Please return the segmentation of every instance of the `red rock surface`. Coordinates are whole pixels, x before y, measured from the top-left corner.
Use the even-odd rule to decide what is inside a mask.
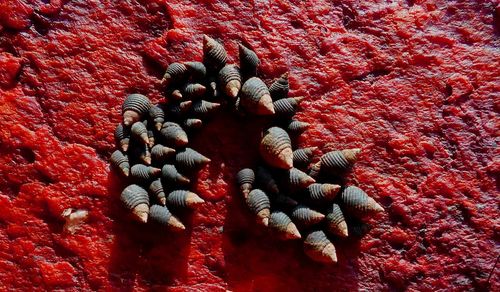
[[[491,272],[499,253],[498,197],[500,107],[499,52],[500,6],[494,1],[446,1],[442,0],[384,1],[238,1],[234,0],[176,1],[0,1],[0,289],[100,289],[143,290],[147,288],[208,291],[335,290],[369,289],[373,290],[500,289],[497,269]],[[159,79],[167,64],[176,60],[201,60],[201,35],[205,33],[222,41],[234,62],[240,40],[254,48],[263,61],[261,72],[268,82],[289,69],[292,95],[307,96],[300,117],[314,126],[299,138],[299,146],[319,146],[322,151],[346,147],[362,147],[363,154],[348,180],[361,186],[387,209],[386,213],[369,221],[374,227],[365,238],[336,242],[339,264],[331,268],[310,261],[303,254],[300,243],[281,242],[254,225],[233,185],[235,171],[256,159],[258,129],[231,116],[218,117],[193,140],[194,148],[212,158],[212,163],[201,172],[195,190],[209,202],[196,213],[181,215],[189,230],[181,235],[159,233],[128,221],[117,198],[123,184],[109,169],[107,159],[113,148],[112,132],[119,118],[119,106],[127,93],[142,92],[157,101],[161,98]],[[74,234],[64,234],[60,212],[69,207],[90,210],[89,220]]]

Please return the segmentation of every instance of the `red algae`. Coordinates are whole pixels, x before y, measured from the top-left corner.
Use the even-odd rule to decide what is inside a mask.
[[[390,4],[353,1],[314,1],[314,5],[279,1],[257,2],[251,5],[244,1],[175,1],[116,1],[12,1],[0,3],[0,289],[118,289],[227,290],[373,290],[500,289],[498,269],[492,272],[498,247],[498,178],[500,167],[498,144],[499,79],[498,40],[499,7],[487,1],[397,1]],[[162,99],[160,80],[169,62],[201,60],[203,33],[223,43],[233,64],[240,42],[255,50],[262,62],[259,71],[267,85],[289,70],[290,96],[305,96],[298,118],[312,126],[294,142],[302,148],[317,146],[323,153],[341,148],[363,148],[358,161],[346,181],[360,186],[385,207],[386,212],[373,219],[371,231],[362,239],[335,240],[339,264],[331,268],[308,260],[297,243],[279,241],[254,224],[246,212],[243,202],[232,182],[237,171],[257,160],[259,135],[255,123],[230,116],[216,117],[192,138],[193,145],[213,161],[201,170],[193,190],[208,202],[195,213],[180,216],[188,229],[182,234],[161,233],[126,220],[127,211],[120,207],[119,196],[123,182],[110,170],[107,158],[114,148],[113,133],[125,95],[135,92],[147,95],[154,103]],[[73,234],[64,233],[60,213],[69,208],[89,210],[89,219]]]

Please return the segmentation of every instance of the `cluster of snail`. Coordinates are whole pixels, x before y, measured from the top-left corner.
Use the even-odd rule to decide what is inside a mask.
[[[116,127],[115,136],[119,149],[111,155],[111,163],[134,183],[123,189],[121,200],[135,218],[141,222],[152,221],[174,229],[185,229],[184,224],[169,210],[181,207],[193,207],[204,202],[198,195],[185,189],[191,180],[185,175],[210,162],[208,158],[188,147],[188,132],[201,127],[205,118],[221,109],[221,105],[230,105],[233,110],[250,117],[256,115],[269,117],[270,126],[263,134],[260,144],[259,151],[264,163],[254,169],[246,168],[239,171],[236,176],[238,185],[248,207],[259,223],[272,229],[283,239],[304,239],[305,253],[314,260],[329,263],[337,262],[335,247],[329,238],[333,236],[343,238],[348,236],[350,228],[355,232],[360,226],[348,227],[343,212],[359,218],[372,213],[383,211],[382,207],[358,187],[352,186],[343,187],[329,182],[351,168],[359,153],[360,149],[349,149],[329,152],[320,157],[320,161],[310,167],[315,148],[305,148],[293,150],[290,136],[299,135],[307,129],[309,124],[293,118],[303,97],[289,97],[288,74],[283,74],[268,87],[256,74],[260,61],[255,52],[240,44],[239,49],[240,66],[227,65],[227,53],[222,45],[208,36],[203,37],[203,62],[170,63],[161,82],[165,86],[166,102],[153,106],[146,96],[139,94],[130,94],[122,105],[123,122]]]

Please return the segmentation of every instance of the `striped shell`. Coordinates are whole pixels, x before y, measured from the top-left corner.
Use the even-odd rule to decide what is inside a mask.
[[[269,86],[269,90],[272,98],[273,100],[277,100],[285,98],[287,98],[289,91],[288,73],[284,73]]]
[[[153,181],[152,181],[150,185],[149,186],[149,191],[157,200],[161,205],[165,205],[166,200],[166,196],[161,182],[161,179],[157,179]]]
[[[340,189],[340,185],[326,183],[322,184],[316,183],[312,183],[314,184],[309,185],[306,191],[306,193],[307,197],[313,201],[320,201],[333,200],[337,195]]]
[[[256,77],[252,77],[246,81],[243,85],[241,89],[240,98],[240,106],[248,112],[260,115],[273,115],[275,111],[273,105],[271,97],[267,87],[264,82],[260,79]]]
[[[210,162],[210,159],[204,156],[198,152],[190,148],[186,148],[182,151],[177,153],[175,158],[176,162],[177,163],[175,164],[184,169],[195,169],[201,166]]]
[[[298,205],[291,211],[290,215],[294,222],[301,225],[301,226],[308,227],[318,223],[322,221],[325,217],[324,215],[306,206],[302,205]]]
[[[163,77],[162,83],[166,86],[167,86],[173,83],[179,83],[183,81],[186,77],[188,73],[188,69],[184,64],[176,62],[170,64],[167,68],[165,73]]]
[[[344,189],[340,195],[340,200],[342,204],[348,211],[353,213],[357,215],[363,215],[371,213],[384,211],[384,209],[372,198],[367,195],[364,191],[359,188],[355,186],[349,186]]]
[[[275,194],[275,195],[279,194],[279,189],[277,184],[273,176],[267,168],[260,166],[257,168],[256,175],[256,179],[257,185],[258,185],[265,191],[270,194]]]
[[[288,132],[292,134],[299,134],[305,131],[310,125],[309,123],[303,122],[296,120],[291,120],[285,127]]]
[[[187,134],[182,128],[179,124],[172,122],[165,122],[162,127],[160,132],[163,138],[168,144],[173,145],[177,147],[181,147],[186,145],[188,142],[188,138]]]
[[[119,123],[116,128],[114,134],[114,136],[116,143],[120,147],[122,151],[126,152],[128,150],[130,139],[130,129],[125,127],[122,123]]]
[[[281,238],[286,239],[297,239],[301,238],[300,233],[296,226],[289,217],[285,213],[280,211],[276,211],[271,213],[269,219],[269,227],[278,232]]]
[[[327,153],[322,156],[320,160],[319,165],[321,172],[328,173],[336,173],[344,171],[350,168],[354,163],[357,159],[358,154],[361,152],[361,149],[356,148],[354,149],[349,149],[332,151]]]
[[[198,62],[194,61],[192,62],[188,62],[184,63],[190,73],[193,80],[198,81],[204,79],[206,75],[207,71],[205,66],[202,62]]]
[[[149,115],[152,123],[154,125],[155,129],[159,131],[161,128],[165,120],[165,115],[163,109],[158,106],[152,106],[149,111]]]
[[[150,107],[152,106],[151,103],[147,97],[141,94],[129,94],[126,98],[122,106],[123,122],[125,126],[129,126],[138,121],[145,115],[149,112]]]
[[[202,199],[196,194],[192,192],[185,190],[174,190],[168,194],[166,202],[168,206],[180,207],[185,208],[183,207],[193,208],[205,202],[204,201],[203,199]]]
[[[137,141],[139,141],[144,144],[149,144],[149,140],[148,133],[146,126],[141,122],[139,121],[140,122],[135,122],[131,127],[131,136]]]
[[[192,112],[197,116],[204,117],[218,111],[220,107],[220,104],[218,103],[209,102],[204,100],[200,100],[193,102],[192,108]]]
[[[198,83],[188,83],[183,87],[182,92],[183,97],[192,98],[197,98],[203,96],[206,92],[206,87]]]
[[[301,189],[305,188],[314,183],[315,183],[315,180],[307,174],[296,168],[292,168],[286,171],[285,171],[282,177],[283,177],[283,182],[287,185],[289,190],[294,190]]]
[[[240,67],[243,73],[248,76],[251,77],[256,76],[257,73],[257,69],[260,64],[260,60],[259,59],[255,52],[244,46],[240,44],[239,45],[239,53]]]
[[[179,173],[174,165],[169,164],[165,164],[162,168],[162,182],[166,185],[170,186],[174,186],[178,184],[185,185],[189,184],[190,180],[186,177]]]
[[[233,98],[236,98],[242,85],[241,80],[241,75],[238,67],[234,65],[227,65],[220,70],[218,75],[219,81],[226,95]]]
[[[112,154],[110,158],[111,163],[115,168],[119,169],[124,176],[128,176],[130,171],[130,166],[128,157],[123,153],[119,150],[115,150]]]
[[[253,189],[249,194],[246,200],[247,205],[252,213],[256,215],[259,220],[259,222],[266,226],[267,226],[269,222],[270,210],[270,202],[269,198],[262,190],[258,189]]]
[[[323,231],[313,231],[307,235],[304,241],[304,245],[305,253],[312,259],[319,262],[332,264],[337,262],[336,250],[332,242],[328,239]]]
[[[167,108],[166,109],[168,114],[176,118],[180,117],[191,109],[192,105],[192,101],[190,100],[186,100],[188,101],[185,101],[178,103],[169,104]]]
[[[145,223],[147,222],[148,215],[149,211],[149,197],[147,191],[137,185],[133,184],[128,186],[122,191],[121,196],[121,200],[128,209],[132,210],[133,213],[138,221]]]
[[[151,148],[151,156],[154,162],[163,162],[171,157],[175,154],[176,150],[172,148],[164,146],[160,144],[157,144]]]
[[[293,152],[291,146],[291,141],[286,131],[278,127],[271,127],[265,132],[260,144],[259,150],[261,155],[265,162],[271,166],[278,168],[289,169],[293,167]]]
[[[168,208],[163,206],[157,205],[152,205],[150,208],[149,213],[149,217],[152,221],[164,226],[166,226],[175,230],[184,230],[185,226],[181,223],[179,219],[174,216],[169,210]]]
[[[300,103],[303,98],[304,97],[293,97],[291,98],[284,98],[277,100],[273,102],[273,106],[275,111],[275,114],[281,116],[285,116],[290,117],[294,115],[297,111]]]
[[[203,40],[203,51],[204,53],[203,58],[203,62],[209,70],[213,72],[217,72],[226,65],[227,57],[227,53],[223,46],[219,43],[206,35],[204,35]]]
[[[313,156],[313,152],[318,148],[316,147],[307,147],[309,148],[304,148],[298,149],[293,151],[293,164],[295,165],[299,165],[303,166],[308,165],[311,161]]]
[[[136,181],[142,184],[146,184],[157,177],[160,174],[161,170],[157,168],[152,167],[141,164],[136,164],[131,167],[130,174],[130,176]]]
[[[244,168],[237,173],[236,178],[240,190],[244,196],[246,198],[251,190],[252,190],[254,182],[255,182],[255,174],[253,170],[249,168]]]
[[[340,237],[348,237],[348,227],[340,207],[339,205],[334,203],[328,210],[327,212],[326,219],[328,232],[329,232]]]
[[[201,128],[203,124],[202,120],[194,118],[189,118],[184,120],[183,119],[182,124],[183,128],[190,130],[191,129],[197,129]]]

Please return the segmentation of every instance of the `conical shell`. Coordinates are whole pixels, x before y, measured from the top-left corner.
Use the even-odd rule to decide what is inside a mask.
[[[264,225],[267,226],[269,222],[270,210],[270,202],[269,198],[263,191],[258,189],[255,189],[251,191],[246,199],[247,206],[248,206],[251,212],[257,216],[259,222]]]
[[[349,149],[332,151],[327,153],[322,156],[319,163],[319,167],[322,173],[333,173],[333,174],[344,171],[350,168],[354,164],[357,159],[358,154],[361,152],[361,149],[355,148],[357,149]]]
[[[341,237],[348,237],[348,227],[340,207],[339,205],[334,203],[328,210],[327,212],[326,219],[328,232],[329,232],[334,235]]]
[[[149,197],[147,191],[137,185],[133,184],[128,186],[122,191],[121,196],[121,200],[127,208],[131,210],[136,219],[141,222],[146,223],[148,218],[149,208]]]
[[[239,68],[233,65],[227,65],[219,71],[218,78],[219,76],[219,81],[226,95],[233,98],[236,98],[242,86],[240,73]]]
[[[297,111],[299,108],[300,101],[302,100],[302,97],[294,97],[290,98],[284,98],[277,100],[273,102],[273,105],[275,112],[276,115],[290,117],[294,115]]]
[[[116,168],[120,170],[120,171],[124,176],[128,176],[130,172],[130,166],[129,161],[127,156],[119,150],[117,150],[112,153],[110,160],[111,160],[111,164]]]
[[[273,105],[271,97],[267,87],[264,82],[260,79],[256,77],[252,77],[246,81],[243,85],[241,89],[240,98],[240,106],[245,110],[250,113],[261,115],[273,115],[275,111]]]
[[[246,199],[249,193],[252,189],[255,181],[255,174],[253,170],[249,168],[244,168],[237,173],[236,177],[238,185],[241,191]]]
[[[129,126],[138,121],[145,115],[149,112],[150,107],[152,106],[151,103],[147,97],[141,94],[129,94],[126,98],[122,106],[123,122],[125,126]]]
[[[166,201],[168,206],[193,208],[205,202],[204,201],[203,199],[202,199],[196,194],[192,192],[185,190],[175,190],[171,192],[170,192],[168,196]]]
[[[188,138],[187,133],[183,130],[181,126],[176,123],[172,122],[165,122],[162,127],[160,132],[162,136],[166,143],[179,147],[185,146],[188,142]]]
[[[298,224],[300,224],[300,226],[308,227],[318,223],[322,221],[325,217],[324,215],[306,206],[302,205],[298,205],[292,210],[290,215],[294,222]]]
[[[265,162],[271,166],[278,168],[287,169],[291,169],[293,166],[293,152],[291,146],[291,142],[290,138],[284,129],[276,127],[272,127],[265,132],[260,144],[259,150],[261,155]]]
[[[184,169],[195,169],[200,167],[210,162],[210,159],[204,156],[198,152],[190,148],[185,148],[184,150],[177,153],[175,158],[176,160],[176,165]]]
[[[296,168],[292,168],[288,170],[287,170],[282,173],[282,181],[287,185],[289,190],[296,190],[305,188],[314,183],[315,183],[315,180],[307,174]]]
[[[317,147],[309,147],[307,148],[303,148],[293,151],[293,164],[295,165],[299,165],[303,166],[308,165],[311,161],[313,157],[313,153],[316,148]]]
[[[116,143],[122,151],[126,152],[128,150],[130,138],[130,129],[125,127],[122,123],[119,123],[116,128],[114,135]]]
[[[273,176],[267,168],[260,166],[257,168],[256,175],[256,181],[257,185],[261,187],[266,193],[273,194],[277,195],[280,192],[277,183],[273,177]]]
[[[257,69],[260,64],[260,61],[258,57],[255,52],[244,46],[240,44],[239,47],[239,52],[240,66],[241,70],[246,76],[251,77],[256,76],[257,72]]]
[[[192,106],[192,102],[191,100],[187,100],[179,103],[175,103],[169,104],[166,110],[169,116],[171,116],[177,118],[181,117],[190,110]]]
[[[227,57],[227,53],[223,46],[219,43],[213,39],[205,35],[204,34],[203,45],[203,54],[204,52],[203,61],[209,71],[213,72],[217,72],[226,65]]]
[[[162,205],[165,205],[166,201],[166,195],[163,188],[161,181],[161,179],[157,179],[153,181],[152,181],[149,187],[149,191],[154,198],[156,198],[156,201]]]
[[[287,124],[286,129],[289,133],[298,135],[305,131],[310,125],[309,123],[303,122],[296,120],[289,120],[291,121]]]
[[[198,81],[202,80],[205,78],[207,71],[205,66],[202,62],[198,62],[194,61],[195,62],[188,62],[184,63],[188,70],[193,80]]]
[[[306,191],[307,197],[313,201],[329,201],[334,199],[337,195],[340,189],[340,186],[335,184],[324,183],[324,184],[315,183],[308,186]]]
[[[183,128],[190,130],[191,129],[198,129],[202,127],[203,123],[201,119],[192,118],[188,118],[188,119],[183,120],[182,124]]]
[[[183,97],[192,98],[197,98],[203,96],[206,92],[206,87],[198,83],[189,83],[184,86],[182,92]]]
[[[186,185],[190,183],[190,179],[186,177],[178,172],[175,166],[170,164],[165,164],[162,168],[162,182],[166,185],[170,186],[174,186],[178,184],[182,185]]]
[[[168,208],[163,206],[157,205],[152,205],[150,208],[149,213],[149,217],[152,221],[168,227],[175,230],[184,230],[185,226],[181,223],[179,219],[174,216],[169,210]]]
[[[372,213],[377,212],[381,212],[385,210],[372,198],[367,195],[364,191],[359,188],[355,186],[349,186],[344,189],[341,194],[340,199],[342,206],[346,208],[346,210],[356,215],[363,215]]]
[[[160,130],[165,120],[165,115],[163,109],[158,106],[152,106],[149,111],[149,114],[152,124],[156,130]]]
[[[304,241],[304,246],[305,252],[309,257],[315,261],[324,263],[333,264],[337,262],[336,250],[332,242],[328,239],[323,231],[313,231],[307,235]]]
[[[184,64],[176,62],[170,64],[167,68],[162,80],[162,83],[166,86],[167,86],[173,83],[181,83],[186,78],[188,73],[188,69]]]
[[[288,73],[285,73],[282,75],[271,84],[269,88],[270,93],[273,100],[277,100],[285,98],[289,97],[288,96],[289,90]]]
[[[152,180],[158,177],[161,171],[160,169],[148,166],[141,164],[136,164],[131,167],[130,174],[130,176],[137,182],[143,184],[147,184]]]
[[[176,150],[172,148],[164,146],[160,144],[157,144],[151,148],[151,155],[152,159],[156,162],[163,162],[170,158],[175,154]]]
[[[149,139],[146,126],[141,122],[139,121],[140,122],[135,122],[131,127],[131,135],[135,140],[147,145],[148,143],[149,145]]]
[[[218,111],[220,107],[220,104],[218,103],[209,102],[204,100],[199,100],[194,102],[193,101],[192,111],[196,116],[205,117]]]
[[[284,239],[297,239],[301,238],[300,233],[296,226],[288,216],[283,212],[279,211],[275,211],[270,214],[269,221],[269,227],[278,232],[279,236]]]

